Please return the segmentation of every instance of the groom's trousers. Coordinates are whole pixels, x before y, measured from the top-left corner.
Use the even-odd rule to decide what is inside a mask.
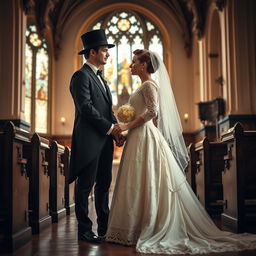
[[[98,235],[102,236],[106,234],[107,228],[109,209],[108,202],[109,204],[109,189],[111,184],[112,174],[113,147],[113,141],[111,136],[109,136],[106,141],[102,149],[99,153],[98,156],[83,169],[76,182],[75,191],[75,209],[76,215],[78,222],[78,231],[82,233],[88,231],[92,231],[92,222],[88,216],[88,198],[93,187],[95,182],[94,192],[95,198],[95,207],[97,216],[98,230]]]

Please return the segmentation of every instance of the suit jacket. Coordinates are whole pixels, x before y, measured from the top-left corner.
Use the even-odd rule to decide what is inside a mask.
[[[105,91],[99,79],[88,65],[84,64],[82,68],[74,73],[71,79],[70,85],[70,89],[75,106],[75,117],[72,138],[70,165],[70,172],[69,183],[73,182],[81,171],[86,165],[97,157],[109,135],[106,135],[112,124],[117,122],[112,110],[112,99],[110,91],[107,85]]]

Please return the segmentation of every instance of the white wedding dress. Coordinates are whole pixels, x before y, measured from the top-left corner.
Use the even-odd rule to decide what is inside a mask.
[[[256,235],[248,234],[235,234],[222,231],[217,228],[201,205],[187,182],[183,172],[178,165],[168,145],[160,132],[154,125],[152,119],[156,116],[158,103],[158,88],[152,81],[147,81],[130,97],[130,104],[136,109],[136,117],[140,116],[145,120],[145,124],[129,131],[121,160],[112,201],[106,238],[107,241],[128,245],[135,245],[138,252],[164,254],[191,254],[243,250],[256,248]]]

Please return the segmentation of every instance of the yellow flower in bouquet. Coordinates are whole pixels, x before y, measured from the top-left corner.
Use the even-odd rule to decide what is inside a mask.
[[[125,123],[132,122],[130,121],[134,120],[135,116],[135,111],[134,107],[133,107],[129,104],[125,104],[118,108],[117,113],[117,117],[120,122]]]

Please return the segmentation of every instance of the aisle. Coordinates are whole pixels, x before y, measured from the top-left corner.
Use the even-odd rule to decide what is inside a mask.
[[[134,248],[111,244],[105,242],[100,244],[89,244],[91,243],[77,241],[77,227],[76,220],[74,212],[71,216],[68,216],[59,221],[59,223],[52,224],[52,226],[44,231],[39,235],[33,235],[32,241],[24,246],[18,250],[13,254],[0,254],[4,256],[139,256],[153,256],[148,254],[147,255],[143,254],[136,253]],[[215,254],[217,253],[208,254],[203,256],[256,256],[256,251],[250,251],[246,252],[240,252],[232,253],[234,252]],[[90,216],[93,220],[95,222],[96,218],[93,203],[93,201],[90,201]],[[94,227],[95,230],[95,223]]]

